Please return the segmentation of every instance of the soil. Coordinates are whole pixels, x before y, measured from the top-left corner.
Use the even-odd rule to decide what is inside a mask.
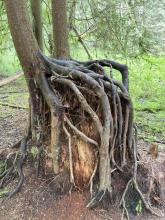
[[[22,220],[20,219],[29,220],[46,220],[44,219],[51,220],[66,220],[64,219],[73,220],[87,220],[94,219],[92,220],[107,219],[119,219],[119,213],[115,214],[114,212],[110,214],[106,211],[102,210],[88,210],[85,206],[87,202],[87,198],[86,194],[82,194],[81,192],[74,192],[70,195],[55,195],[51,190],[48,183],[47,185],[44,180],[39,178],[35,178],[35,174],[31,174],[31,178],[26,178],[25,185],[22,189],[22,191],[13,198],[5,203],[1,208],[0,213],[1,220],[17,219]]]
[[[22,138],[26,123],[27,117],[27,113],[25,110],[19,109],[15,109],[14,114],[10,115],[8,115],[2,119],[0,121],[0,134],[1,132],[0,139],[0,149],[10,147],[15,143],[16,143]],[[4,112],[8,111],[8,107],[3,107],[0,109]]]
[[[86,206],[90,198],[89,191],[86,192],[72,191],[72,193],[60,194],[56,194],[52,188],[51,183],[56,180],[52,178],[48,180],[40,176],[36,178],[35,168],[30,164],[26,164],[24,172],[25,172],[25,181],[22,188],[21,192],[17,193],[13,198],[7,201],[0,205],[0,219],[3,220],[67,220],[92,220],[120,220],[122,215],[122,210],[117,209],[112,204],[109,210],[105,210],[98,208],[91,210],[87,209]],[[20,140],[23,135],[26,124],[27,116],[27,111],[20,109],[13,109],[11,111],[10,107],[2,107],[1,110],[6,113],[4,116],[4,113],[0,119],[0,149],[10,147],[18,141]],[[156,217],[146,213],[138,216],[130,216],[130,219],[135,220],[154,220],[165,219],[165,217],[161,218]],[[8,186],[13,188],[13,185],[17,183],[17,178]],[[141,146],[144,146],[144,143],[140,142]],[[19,99],[22,99],[21,93]],[[0,198],[0,202],[3,200]]]

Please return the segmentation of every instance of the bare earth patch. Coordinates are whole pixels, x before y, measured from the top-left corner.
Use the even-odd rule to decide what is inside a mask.
[[[0,219],[3,220],[65,220],[121,220],[121,210],[117,210],[113,205],[108,211],[98,208],[90,210],[85,207],[89,199],[89,193],[73,192],[70,196],[69,194],[63,195],[56,195],[51,188],[49,183],[46,180],[36,177],[34,170],[33,171],[26,167],[26,179],[23,187],[20,193],[19,193],[14,197],[1,205],[0,212]],[[155,220],[164,219],[145,214],[145,215],[133,216],[129,219],[136,220]]]
[[[116,212],[112,209],[109,211],[102,210],[100,209],[90,210],[85,207],[89,199],[89,193],[82,193],[77,191],[72,193],[71,196],[69,193],[65,195],[58,195],[54,193],[50,186],[52,179],[48,181],[40,178],[37,178],[34,171],[29,166],[26,171],[26,179],[23,187],[20,193],[19,192],[16,196],[9,200],[4,202],[0,209],[0,219],[3,220],[23,220],[21,219],[28,220],[46,220],[44,219],[51,220],[66,220],[64,219],[73,220],[91,220],[89,219],[97,220],[110,219],[108,220],[115,219],[120,219],[120,212]]]
[[[27,113],[25,110],[19,109],[15,109],[15,110],[14,114],[6,116],[0,120],[0,134],[1,132],[0,139],[0,148],[3,148],[10,147],[17,142],[22,138],[23,134],[26,124],[27,117]],[[8,111],[8,107],[4,107],[0,109],[5,112]]]

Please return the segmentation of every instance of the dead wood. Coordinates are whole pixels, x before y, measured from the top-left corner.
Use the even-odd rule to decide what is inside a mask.
[[[1,87],[14,81],[24,75],[24,73],[20,72],[22,73],[18,73],[14,76],[9,77],[0,81],[0,87]]]

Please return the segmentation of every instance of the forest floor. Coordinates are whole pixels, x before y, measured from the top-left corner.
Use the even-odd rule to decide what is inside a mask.
[[[112,220],[117,220],[121,219],[122,211],[113,206],[108,210],[104,210],[100,208],[97,208],[93,210],[89,210],[85,207],[90,198],[89,192],[82,193],[82,192],[73,191],[71,195],[69,193],[64,195],[56,195],[53,191],[52,182],[53,184],[54,179],[47,180],[40,177],[42,176],[36,177],[35,169],[29,163],[25,168],[25,174],[26,178],[21,191],[15,196],[1,205],[0,210],[0,220],[15,220],[62,220],[66,219],[71,220]],[[21,139],[26,125],[28,114],[28,93],[26,87],[25,80],[21,78],[18,80],[0,88],[0,150],[10,148],[15,143]],[[139,129],[139,148],[148,151],[150,144],[151,144],[150,137],[153,137],[153,129],[146,129],[146,119],[153,126],[155,120],[160,120],[160,115],[152,112],[138,111],[135,119],[139,119],[137,125]],[[164,144],[165,138],[163,133],[159,133],[159,130],[154,130],[154,135],[159,143],[159,150],[164,152],[165,146]],[[136,220],[147,220],[151,219],[154,220],[165,219],[165,217],[161,218],[142,213],[136,216],[133,216],[129,219]],[[3,197],[3,190],[0,190],[0,197]],[[11,187],[16,183],[17,179],[15,179],[13,184],[8,186]],[[0,161],[0,167],[2,162]],[[1,201],[4,198],[0,198]]]

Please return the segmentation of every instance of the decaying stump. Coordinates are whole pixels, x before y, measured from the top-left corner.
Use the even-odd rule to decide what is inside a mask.
[[[5,182],[13,172],[17,171],[20,179],[16,188],[11,192],[7,194],[8,198],[12,197],[15,193],[19,191],[24,179],[22,167],[28,151],[27,142],[31,139],[37,143],[38,149],[38,170],[40,167],[40,156],[43,151],[45,155],[45,164],[49,164],[49,168],[53,170],[54,174],[57,174],[67,169],[70,174],[70,181],[73,186],[83,189],[89,187],[92,195],[92,200],[86,206],[92,208],[108,193],[113,194],[115,182],[114,181],[116,174],[122,174],[125,178],[125,189],[120,203],[128,215],[125,197],[131,185],[139,196],[146,208],[154,214],[158,214],[153,211],[140,190],[137,183],[137,174],[138,160],[136,144],[136,131],[133,119],[133,107],[128,88],[129,84],[128,77],[128,70],[127,66],[108,60],[98,60],[85,62],[81,62],[70,60],[57,60],[46,57],[41,54],[39,56],[43,63],[43,71],[37,74],[29,83],[31,93],[30,108],[30,123],[25,136],[20,145],[20,153],[15,156],[14,163],[10,160],[13,156],[7,159],[6,168],[1,175],[1,186],[5,185]],[[122,78],[122,82],[116,81],[113,77],[113,69],[118,70],[121,74]],[[95,193],[93,193],[93,185],[95,185]]]

